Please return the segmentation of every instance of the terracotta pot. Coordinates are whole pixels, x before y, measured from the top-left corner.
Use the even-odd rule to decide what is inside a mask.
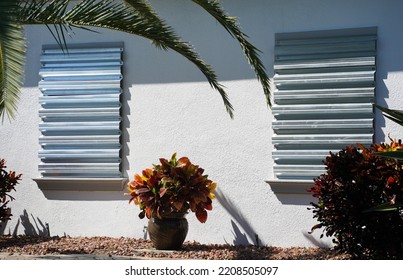
[[[188,222],[185,216],[188,213],[172,213],[162,217],[162,219],[155,217],[150,218],[148,222],[148,231],[152,242],[155,248],[159,250],[177,250],[181,248],[183,243],[186,238],[188,230]]]

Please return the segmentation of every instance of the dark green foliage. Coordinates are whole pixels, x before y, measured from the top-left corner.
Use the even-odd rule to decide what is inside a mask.
[[[184,57],[194,64],[204,75],[212,88],[219,92],[223,100],[224,106],[232,119],[234,110],[223,85],[219,83],[217,75],[211,66],[203,61],[192,45],[179,37],[171,26],[166,23],[146,0],[122,0],[118,1],[96,0],[83,0],[79,1],[63,0],[0,0],[0,116],[8,115],[13,118],[16,109],[22,83],[25,51],[25,40],[23,32],[23,25],[45,24],[62,49],[67,48],[66,41],[66,36],[73,34],[72,29],[77,28],[91,31],[95,27],[119,31],[148,39],[156,46],[164,50],[171,49]],[[255,71],[256,75],[262,86],[268,106],[271,106],[270,99],[271,92],[270,81],[260,57],[261,52],[248,41],[248,36],[241,31],[237,18],[226,14],[219,1],[203,0],[191,0],[198,5],[214,19],[238,42],[247,61]]]
[[[21,177],[21,173],[17,175],[13,170],[8,172],[5,170],[6,166],[5,165],[5,161],[1,159],[0,162],[0,221],[3,222],[10,219],[12,215],[9,207],[8,206],[9,201],[13,200],[14,198],[8,194],[10,192],[15,189],[15,187],[18,183]]]
[[[314,179],[314,185],[309,191],[319,200],[315,203],[311,203],[314,216],[319,222],[312,230],[322,228],[325,235],[333,237],[333,241],[338,249],[345,251],[360,259],[370,258],[375,259],[386,259],[403,258],[403,215],[401,209],[390,211],[377,211],[373,209],[381,205],[401,205],[403,193],[403,174],[402,165],[397,160],[374,155],[382,145],[374,145],[368,150],[362,147],[362,152],[352,145],[334,154],[330,153],[325,162],[327,172]]]

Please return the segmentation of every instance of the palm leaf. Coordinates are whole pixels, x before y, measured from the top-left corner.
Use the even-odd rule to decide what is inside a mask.
[[[143,37],[149,39],[156,45],[163,49],[172,49],[186,58],[198,67],[205,76],[211,86],[220,93],[226,109],[232,119],[233,117],[233,108],[223,87],[218,81],[216,75],[211,66],[205,63],[189,43],[184,42],[175,33],[171,27],[167,26],[165,22],[161,20],[151,7],[144,0],[125,0],[125,4],[112,1],[84,0],[70,8],[68,0],[54,0],[50,1],[42,0],[37,1],[26,1],[22,8],[19,20],[22,24],[44,24],[58,26],[67,26],[71,28],[75,27],[79,28],[98,27],[121,31]],[[63,43],[63,37],[55,34],[59,44]],[[60,27],[57,31],[63,34],[64,30]]]
[[[145,1],[141,0],[124,0],[125,4],[132,7],[134,9],[141,15],[142,15],[144,23],[145,22],[150,22],[153,26],[158,27],[165,30],[167,32],[169,32],[179,40],[181,39],[174,33],[173,29],[164,22],[158,15],[149,3]],[[157,41],[152,41],[152,42],[155,46],[164,50],[168,50],[168,49],[165,45],[161,44]]]
[[[402,208],[403,206],[403,204],[399,203],[393,204],[388,203],[384,203],[376,206],[369,209],[364,210],[363,213],[377,212],[381,212],[396,211]]]
[[[255,72],[258,79],[262,85],[266,99],[267,104],[271,107],[271,95],[270,80],[266,73],[265,68],[262,62],[259,57],[260,51],[247,40],[247,35],[241,31],[236,18],[225,13],[221,7],[219,2],[214,0],[191,0],[200,6],[213,17],[226,29],[228,33],[238,41],[241,47],[243,52],[247,59],[249,64],[252,66]]]
[[[381,156],[389,158],[396,159],[403,161],[403,150],[396,150],[398,151],[382,152],[378,152],[374,154],[380,156]]]
[[[23,81],[24,62],[25,52],[25,40],[22,26],[16,22],[16,16],[18,12],[18,6],[15,0],[2,0],[0,3],[0,116],[4,122],[5,115],[8,115],[9,119],[14,118],[14,113],[16,109],[19,98],[20,91]]]
[[[399,124],[403,126],[403,111],[399,110],[390,109],[377,105],[375,105],[377,108],[383,112],[384,112],[384,116]]]

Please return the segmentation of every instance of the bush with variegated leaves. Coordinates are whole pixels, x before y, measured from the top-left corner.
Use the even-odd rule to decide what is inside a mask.
[[[208,175],[203,175],[204,170],[197,165],[195,165],[186,157],[176,158],[176,152],[170,159],[160,158],[160,164],[155,165],[151,168],[144,169],[141,174],[135,174],[134,179],[128,183],[128,188],[131,197],[130,201],[139,206],[141,211],[139,215],[140,218],[148,217],[146,218],[156,217],[161,218],[172,213],[181,212],[194,212],[198,220],[202,223],[206,222],[208,215],[206,210],[212,210],[212,201],[215,197],[213,192],[216,187],[216,183],[208,179]]]
[[[11,215],[12,216],[10,207],[8,207],[8,203],[14,199],[9,193],[9,192],[13,191],[21,178],[21,174],[17,174],[13,171],[7,171],[5,161],[6,160],[0,159],[0,221],[3,222],[10,219]]]
[[[319,222],[312,230],[321,228],[325,231],[321,234],[331,237],[337,248],[347,252],[358,258],[373,258],[382,259],[403,258],[403,213],[401,209],[403,201],[403,164],[396,159],[379,156],[378,153],[403,148],[400,140],[392,140],[391,144],[381,144],[373,145],[369,148],[350,146],[336,153],[332,153],[325,159],[326,172],[315,179],[313,187],[308,190],[318,201],[311,203],[314,216]]]

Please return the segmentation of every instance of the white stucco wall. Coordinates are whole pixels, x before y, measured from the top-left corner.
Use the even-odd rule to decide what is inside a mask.
[[[244,59],[238,46],[222,28],[188,0],[150,1],[184,39],[194,44],[205,60],[213,65],[222,83],[226,86],[235,111],[235,119],[231,120],[226,113],[219,94],[211,89],[201,73],[185,59],[170,51],[165,53],[151,46],[147,40],[116,32],[102,30],[100,34],[78,31],[70,41],[75,43],[123,41],[125,45],[124,57],[123,148],[123,172],[130,178],[162,157],[169,157],[175,151],[180,156],[186,156],[205,169],[210,178],[218,183],[221,199],[215,201],[206,224],[200,224],[192,214],[188,216],[190,227],[187,239],[205,243],[254,243],[255,233],[259,236],[260,244],[283,246],[305,246],[330,245],[329,241],[319,239],[317,235],[306,234],[315,223],[307,207],[312,198],[308,195],[281,195],[273,193],[265,180],[272,179],[271,113],[267,106],[260,86]],[[39,98],[38,81],[39,57],[42,44],[55,43],[46,28],[37,26],[26,28],[28,44],[25,84],[16,119],[0,125],[0,158],[5,158],[10,169],[23,173],[23,180],[13,195],[16,200],[11,204],[13,217],[0,231],[5,234],[11,233],[24,234],[40,233],[48,222],[52,235],[133,237],[141,238],[147,221],[137,219],[138,209],[129,203],[123,192],[42,192],[32,179],[38,177]],[[392,108],[401,108],[400,98],[403,85],[403,19],[401,15],[403,2],[398,0],[377,1],[285,0],[229,0],[221,2],[228,12],[239,17],[243,30],[263,53],[262,58],[271,77],[272,71],[274,33],[378,26],[377,103]],[[383,141],[390,131],[395,138],[403,137],[403,129],[376,113],[376,141]]]

